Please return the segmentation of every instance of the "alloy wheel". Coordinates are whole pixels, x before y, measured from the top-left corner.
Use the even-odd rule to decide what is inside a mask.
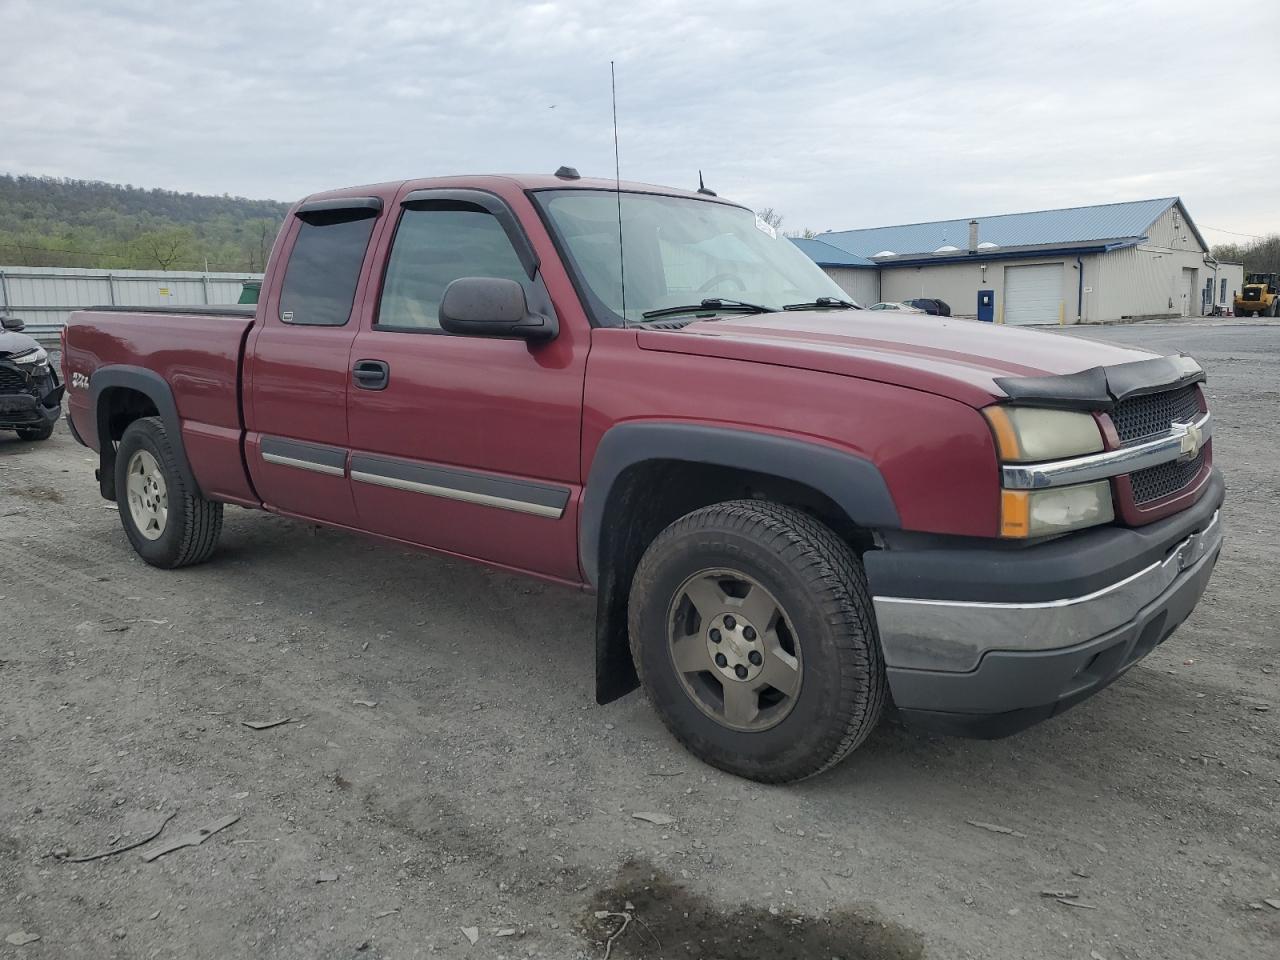
[[[148,540],[158,540],[163,534],[167,525],[168,507],[167,490],[163,473],[157,460],[149,451],[143,449],[136,451],[130,459],[127,468],[127,495],[130,512],[135,528]]]
[[[702,570],[687,579],[675,593],[669,612],[668,629],[671,659],[685,691],[703,713],[730,729],[757,732],[772,728],[792,711],[801,688],[802,666],[800,646],[792,622],[776,598],[764,586],[745,574],[731,569]]]

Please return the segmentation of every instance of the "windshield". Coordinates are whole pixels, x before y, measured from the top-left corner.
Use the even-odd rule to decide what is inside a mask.
[[[718,202],[625,192],[620,195],[624,262],[620,264],[618,194],[603,191],[563,190],[536,194],[597,314],[607,310],[613,317],[598,317],[614,323],[623,313],[622,266],[625,270],[625,319],[642,323],[645,313],[689,305],[691,312],[711,312],[715,307],[699,307],[702,300],[720,299],[751,303],[778,310],[786,305],[828,298],[849,302],[848,295],[789,240],[758,224],[752,211]]]

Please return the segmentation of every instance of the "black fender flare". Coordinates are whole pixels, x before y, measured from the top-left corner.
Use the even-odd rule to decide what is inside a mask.
[[[627,469],[647,461],[662,460],[706,464],[771,475],[806,485],[829,497],[855,524],[871,529],[900,528],[900,518],[882,474],[870,460],[847,451],[796,438],[720,426],[645,421],[624,423],[609,429],[597,447],[580,507],[579,548],[582,571],[597,593],[596,640],[596,700],[602,704],[615,700],[639,686],[627,638],[628,591],[617,570],[602,575],[601,545],[605,534],[608,505],[617,482]],[[615,528],[621,519],[613,518]]]
[[[102,393],[111,388],[126,388],[145,395],[153,404],[163,422],[177,460],[177,467],[188,490],[200,496],[200,489],[189,464],[181,431],[181,423],[172,391],[166,380],[154,371],[138,366],[118,364],[100,367],[91,374],[89,389],[89,405],[94,417],[94,426],[100,459],[99,478],[100,492],[105,499],[112,500],[116,499],[115,482],[115,449],[110,437],[108,411],[102,401]]]
[[[582,501],[579,541],[580,561],[588,582],[598,587],[600,560],[599,551],[608,499],[616,481],[628,468],[649,460],[675,460],[734,468],[771,475],[804,484],[831,498],[856,525],[872,529],[901,527],[898,512],[880,471],[870,460],[855,454],[807,440],[728,427],[644,421],[619,424],[606,432],[595,452]]]

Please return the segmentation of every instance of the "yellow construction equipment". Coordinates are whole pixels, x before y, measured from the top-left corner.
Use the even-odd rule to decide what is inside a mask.
[[[1266,316],[1273,317],[1280,316],[1280,282],[1276,273],[1253,273],[1247,275],[1241,290],[1234,298],[1233,310],[1234,316]]]

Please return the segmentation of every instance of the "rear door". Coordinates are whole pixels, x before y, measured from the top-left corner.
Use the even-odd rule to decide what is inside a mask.
[[[579,581],[576,528],[580,477],[580,428],[588,333],[585,324],[565,322],[565,309],[577,309],[576,302],[559,304],[560,335],[548,342],[449,335],[441,329],[437,311],[445,288],[452,280],[468,276],[505,277],[523,284],[531,310],[556,313],[533,244],[506,200],[482,190],[415,190],[403,196],[394,229],[388,214],[387,234],[392,234],[379,296],[371,297],[352,351],[352,365],[377,364],[386,370],[385,383],[353,384],[348,396],[353,493],[362,528],[428,547],[565,580]],[[537,237],[552,262],[554,254],[544,231]],[[536,223],[536,213],[520,194],[528,222]]]
[[[348,446],[346,399],[351,374],[349,356],[357,325],[351,319],[361,304],[368,281],[375,232],[383,207],[383,198],[372,196],[321,200],[302,204],[286,227],[287,261],[276,265],[284,280],[272,284],[260,309],[264,317],[246,351],[246,462],[255,487],[265,505],[275,511],[336,524],[356,526],[356,516],[346,469]]]

